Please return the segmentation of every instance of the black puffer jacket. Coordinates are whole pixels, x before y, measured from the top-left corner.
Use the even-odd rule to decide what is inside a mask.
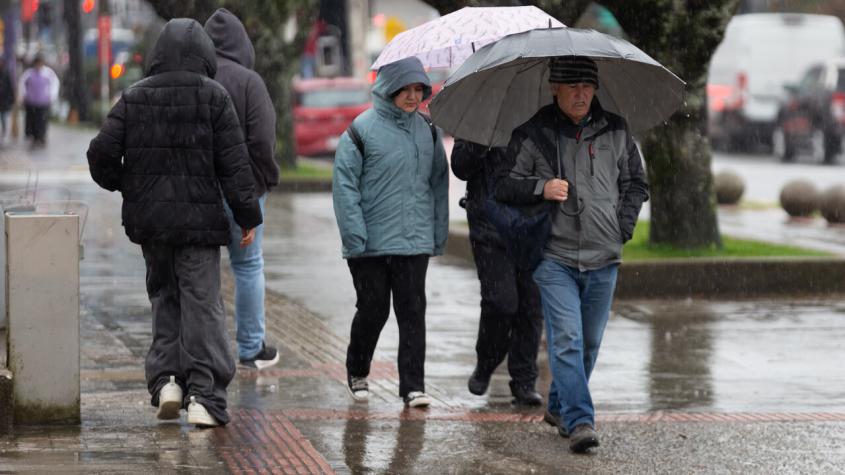
[[[215,46],[217,57],[217,72],[213,79],[225,87],[231,97],[240,121],[249,153],[254,176],[256,180],[256,191],[259,196],[276,186],[279,181],[279,168],[274,159],[274,153],[276,141],[276,116],[272,101],[262,78],[253,70],[255,59],[254,48],[241,21],[234,14],[221,7],[206,22],[205,29]]]
[[[236,223],[248,230],[262,223],[247,151],[236,113],[224,88],[210,78],[215,74],[216,61],[213,44],[198,22],[188,19],[174,19],[167,23],[153,50],[147,77],[124,91],[96,137],[92,140],[87,154],[91,175],[100,186],[111,191],[120,190],[123,196],[122,221],[129,239],[137,244],[158,243],[173,245],[225,245],[230,242],[229,227],[223,205],[223,195],[232,209]]]

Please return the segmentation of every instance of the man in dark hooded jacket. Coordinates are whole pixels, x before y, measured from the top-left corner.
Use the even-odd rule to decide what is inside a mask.
[[[145,361],[146,381],[159,419],[178,419],[180,410],[187,403],[188,423],[210,428],[228,422],[226,389],[236,370],[229,350],[220,287],[220,246],[230,243],[230,230],[223,203],[224,196],[243,232],[241,246],[249,245],[262,219],[247,151],[236,113],[224,88],[211,79],[217,70],[213,44],[199,23],[190,19],[173,19],[166,24],[152,52],[147,77],[126,89],[110,112],[98,135],[92,140],[87,154],[91,175],[102,188],[123,194],[122,222],[131,241],[142,246],[147,272],[147,289],[153,312],[153,341]]]
[[[217,59],[217,73],[214,79],[226,88],[234,103],[249,152],[252,169],[256,182],[256,196],[260,203],[263,215],[267,192],[279,183],[279,169],[274,159],[276,117],[272,102],[262,78],[252,69],[255,61],[255,51],[241,21],[228,10],[220,8],[206,22],[205,29],[215,46]],[[262,247],[264,224],[255,229],[255,241],[249,246],[242,248],[239,244],[241,229],[227,208],[233,238],[228,246],[231,267],[235,278],[235,306],[236,338],[240,363],[245,367],[259,369],[270,367],[278,362],[278,353],[275,347],[265,345],[265,283]]]

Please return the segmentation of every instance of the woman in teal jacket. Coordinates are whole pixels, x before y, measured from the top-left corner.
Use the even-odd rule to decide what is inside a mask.
[[[356,401],[366,401],[368,397],[367,379],[373,354],[381,331],[389,316],[391,292],[399,330],[399,355],[400,395],[409,407],[423,407],[432,403],[424,388],[425,334],[425,279],[429,256],[442,254],[448,232],[448,164],[439,135],[417,110],[420,103],[431,95],[430,82],[418,58],[407,58],[384,66],[379,70],[373,93],[373,107],[357,117],[350,128],[359,140],[354,140],[349,131],[342,135],[335,157],[333,177],[333,195],[334,209],[343,245],[343,257],[347,259],[357,296],[357,310],[353,319],[346,363],[349,392]]]

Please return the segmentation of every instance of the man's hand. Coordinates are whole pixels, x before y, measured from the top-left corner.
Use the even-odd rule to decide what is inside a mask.
[[[240,247],[243,248],[249,246],[254,241],[255,235],[255,227],[248,230],[242,228],[242,238],[240,242]]]
[[[546,200],[560,201],[562,202],[567,200],[568,196],[568,189],[569,185],[567,181],[558,179],[551,179],[545,183],[543,195]]]

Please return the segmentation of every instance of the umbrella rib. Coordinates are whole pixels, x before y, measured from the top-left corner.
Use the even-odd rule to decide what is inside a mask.
[[[498,113],[496,119],[496,121],[487,142],[492,145],[493,138],[501,120],[502,114]],[[518,76],[524,72],[531,69],[537,65],[545,61],[545,59],[534,62],[529,66],[517,72],[514,77]],[[505,93],[504,97],[508,96],[515,81],[511,80]],[[486,85],[486,78],[485,83]]]

